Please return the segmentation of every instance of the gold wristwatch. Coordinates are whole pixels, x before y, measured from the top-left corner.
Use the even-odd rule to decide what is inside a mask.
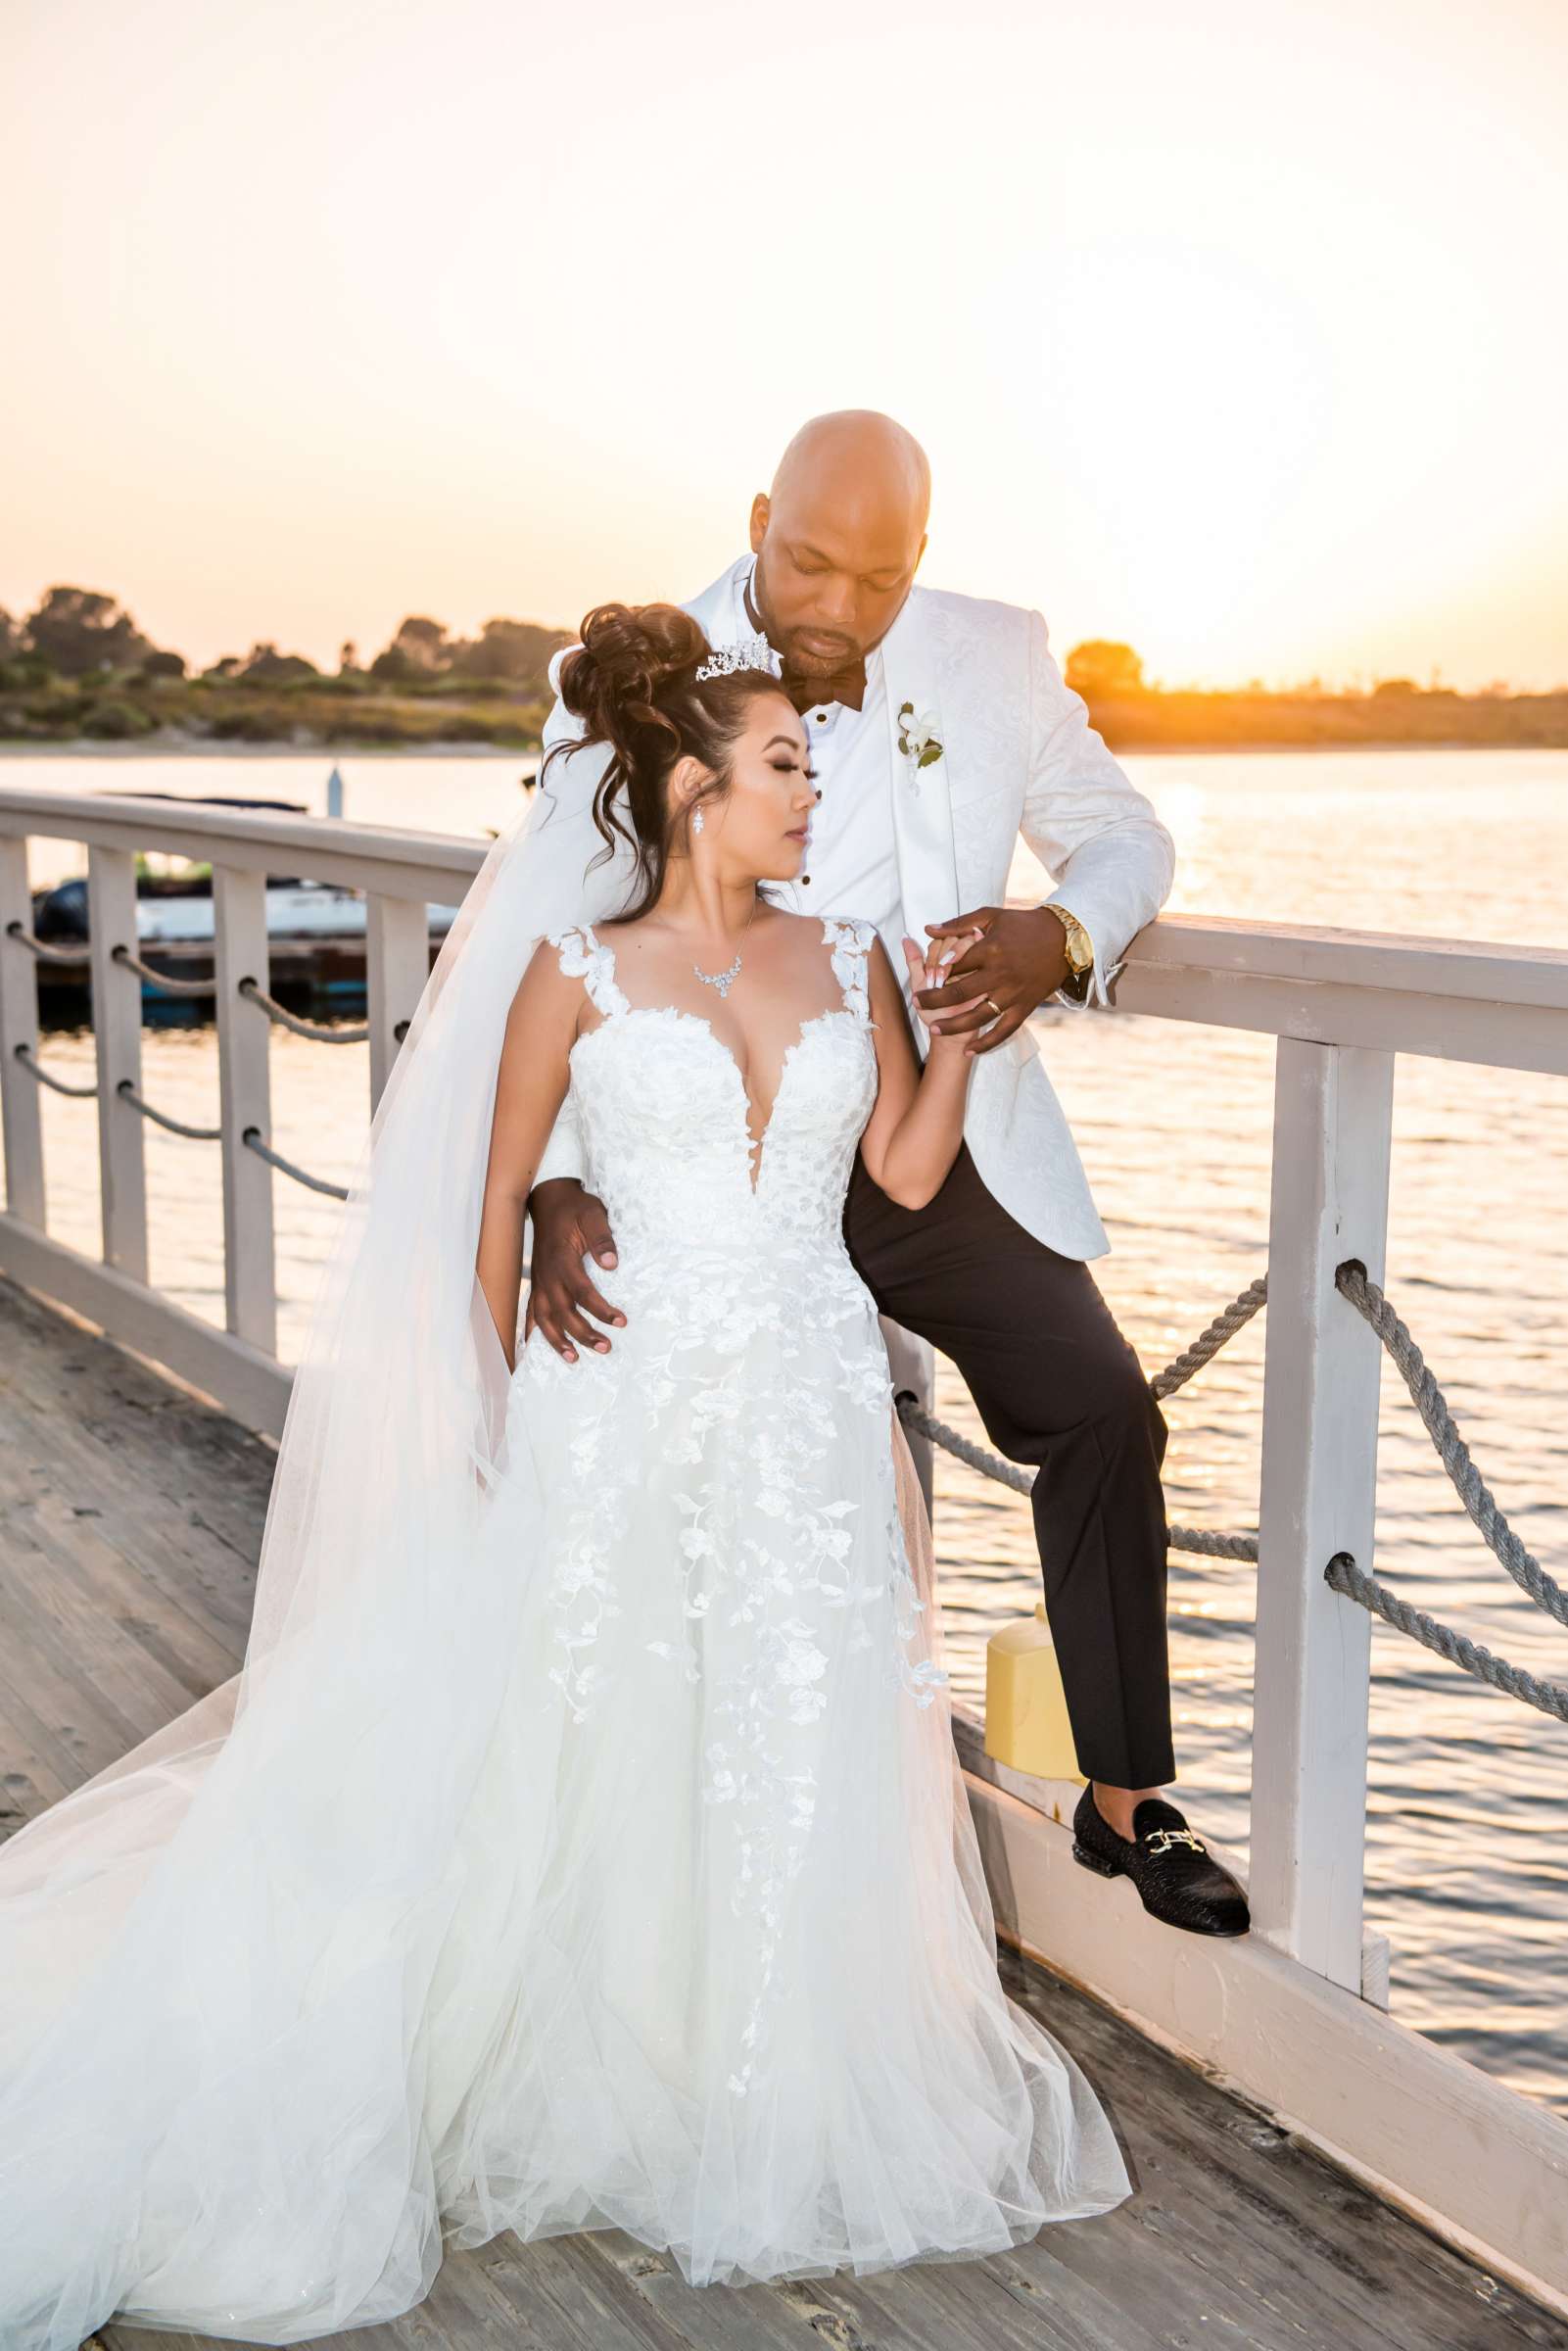
[[[1062,922],[1066,935],[1066,954],[1069,971],[1078,976],[1093,968],[1094,952],[1088,932],[1078,918],[1060,902],[1050,901],[1047,908]]]

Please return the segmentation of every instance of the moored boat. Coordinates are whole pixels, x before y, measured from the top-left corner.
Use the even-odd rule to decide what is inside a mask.
[[[356,1009],[366,986],[365,944],[369,915],[363,890],[298,873],[267,874],[264,897],[266,932],[274,984],[306,1001],[342,1001],[346,1009]],[[136,879],[137,949],[152,968],[179,981],[207,980],[214,975],[216,929],[212,869],[208,865],[166,874],[139,870]],[[84,1016],[90,994],[90,889],[83,875],[31,893],[32,933],[52,950],[38,973],[40,1011],[57,1022]],[[164,798],[186,804],[309,816],[305,803],[226,795],[139,794],[137,798]],[[431,953],[438,949],[456,912],[455,905],[432,904],[426,908]],[[143,1002],[153,1014],[169,1005],[154,980],[142,979]]]

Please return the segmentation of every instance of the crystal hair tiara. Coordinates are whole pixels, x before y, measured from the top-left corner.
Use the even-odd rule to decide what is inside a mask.
[[[738,641],[715,647],[710,655],[694,672],[694,679],[698,682],[746,670],[759,670],[778,677],[782,672],[782,662],[767,639],[760,635],[753,635]]]

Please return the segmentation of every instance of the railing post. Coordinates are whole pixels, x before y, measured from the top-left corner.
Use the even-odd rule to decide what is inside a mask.
[[[255,1127],[270,1142],[269,1025],[261,1009],[237,994],[239,981],[250,976],[265,988],[269,978],[264,874],[224,867],[214,862],[214,893],[225,1263],[226,1328],[268,1355],[277,1353],[272,1168],[241,1140],[247,1128]]]
[[[141,982],[137,975],[111,960],[111,949],[120,943],[137,952],[135,859],[131,852],[88,845],[89,952],[98,1093],[98,1118],[103,1261],[145,1284],[149,1270],[144,1128],[140,1113],[116,1090],[126,1079],[140,1088],[142,1027]]]
[[[1385,1258],[1394,1065],[1392,1052],[1321,1044],[1281,1035],[1276,1054],[1255,1682],[1250,1895],[1255,1925],[1267,1941],[1333,1982],[1360,1992],[1370,1616],[1322,1581],[1329,1559],[1343,1549],[1368,1568],[1372,1563],[1381,1354],[1378,1338],[1334,1287],[1336,1265],[1354,1257],[1381,1284]]]
[[[370,893],[366,901],[366,974],[372,1116],[377,1107],[400,1049],[396,1025],[410,1020],[429,976],[428,912],[424,902]]]
[[[0,837],[0,1127],[4,1140],[7,1212],[14,1218],[42,1231],[46,1219],[41,1111],[38,1082],[22,1068],[16,1054],[20,1045],[36,1054],[38,1042],[37,974],[34,959],[21,941],[6,935],[9,924],[19,922],[30,930],[32,917],[25,838]]]

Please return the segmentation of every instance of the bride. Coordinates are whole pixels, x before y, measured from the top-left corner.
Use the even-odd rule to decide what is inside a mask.
[[[869,921],[789,915],[758,887],[797,872],[815,798],[804,732],[763,645],[713,650],[675,606],[593,611],[561,674],[565,701],[610,757],[594,814],[635,866],[625,911],[535,943],[515,921],[521,825],[496,842],[445,943],[371,1128],[290,1397],[243,1671],[0,1848],[0,2341],[8,2351],[70,2351],[105,2321],[283,2344],[393,2320],[429,2292],[446,2248],[615,2226],[669,2253],[690,2283],[736,2283],[980,2256],[1121,2202],[1131,2186],[1111,2126],[1075,2061],[1001,1989],[987,1894],[952,1743],[926,1517],[896,1415],[875,1305],[847,1260],[839,1223],[854,1152],[892,1197],[916,1206],[938,1187],[960,1146],[970,1038],[936,1033],[917,1056],[892,964]],[[569,1088],[620,1253],[596,1277],[616,1316],[610,1339],[517,1342],[526,1198]]]

